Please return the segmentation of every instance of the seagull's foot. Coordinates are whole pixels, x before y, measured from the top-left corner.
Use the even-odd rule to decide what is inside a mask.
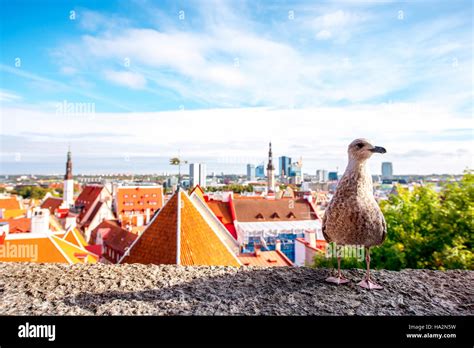
[[[383,287],[374,282],[369,278],[366,278],[357,284],[361,287],[370,290],[378,290],[383,289]]]
[[[329,277],[326,279],[325,280],[326,282],[333,283],[337,285],[349,283],[350,281],[344,277],[343,276],[339,276],[337,277]]]

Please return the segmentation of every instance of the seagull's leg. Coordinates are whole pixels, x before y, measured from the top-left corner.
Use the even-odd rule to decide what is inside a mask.
[[[338,266],[338,278],[341,278],[341,268],[340,270],[341,257],[339,254],[337,258]]]
[[[366,262],[367,268],[365,277],[362,281],[358,283],[359,286],[370,290],[375,289],[383,289],[383,287],[372,281],[372,280],[370,276],[370,248],[366,246]]]
[[[337,254],[338,270],[337,277],[330,277],[326,279],[326,282],[334,283],[338,285],[340,284],[344,284],[349,282],[349,280],[347,279],[342,275],[340,266],[341,260],[341,256],[339,251],[341,247],[337,246],[338,249]]]

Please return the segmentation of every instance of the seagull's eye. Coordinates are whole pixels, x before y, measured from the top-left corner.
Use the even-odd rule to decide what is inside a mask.
[[[362,143],[357,143],[356,145],[358,149],[362,149],[364,146],[364,144]]]

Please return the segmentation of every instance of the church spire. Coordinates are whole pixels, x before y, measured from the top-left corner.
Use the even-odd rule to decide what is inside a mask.
[[[71,152],[70,147],[69,147],[67,155],[66,169],[65,180],[71,180],[73,179],[72,170],[72,156]]]
[[[275,168],[273,164],[272,147],[271,143],[270,141],[269,146],[268,161],[267,170],[275,170]]]
[[[66,170],[63,187],[63,203],[64,207],[69,208],[74,205],[74,184],[72,170],[72,156],[70,147],[69,147],[67,155]]]
[[[269,193],[275,191],[275,181],[274,172],[275,168],[273,164],[273,159],[271,143],[270,141],[269,146],[268,158],[267,171],[267,188]]]

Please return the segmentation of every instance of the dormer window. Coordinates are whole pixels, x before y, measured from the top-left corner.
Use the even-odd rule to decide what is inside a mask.
[[[279,219],[280,217],[277,212],[274,212],[271,216],[272,219]]]
[[[260,213],[256,215],[256,219],[263,220],[264,218],[263,214],[261,213]]]
[[[294,213],[292,212],[290,212],[287,216],[287,218],[290,218],[295,219],[296,217]]]

